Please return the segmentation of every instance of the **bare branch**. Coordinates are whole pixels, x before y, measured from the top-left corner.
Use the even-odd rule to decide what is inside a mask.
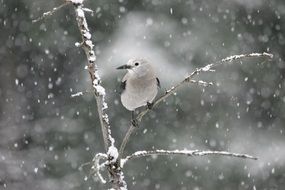
[[[193,78],[203,72],[215,72],[214,68],[221,65],[228,63],[229,63],[235,60],[239,60],[244,58],[257,57],[263,57],[271,59],[274,55],[267,53],[263,52],[265,53],[255,53],[236,55],[230,56],[223,59],[215,63],[209,64],[203,67],[199,68],[198,68],[189,75],[183,80],[169,89],[164,94],[154,101],[153,106],[151,107],[155,107],[171,95],[175,93],[178,89],[186,83],[194,83],[196,84],[208,86],[212,84],[213,83],[209,83],[202,81],[198,82],[200,81],[193,80]],[[122,157],[122,155],[131,135],[135,130],[136,128],[135,126],[131,125],[128,130],[126,134],[120,147],[119,156]],[[136,118],[137,122],[140,123],[142,119],[150,110],[149,108],[145,109],[145,110],[140,112]]]
[[[66,1],[66,2],[62,4],[57,7],[54,8],[50,11],[43,13],[39,18],[32,20],[32,23],[35,23],[46,18],[46,17],[51,16],[56,12],[65,6],[70,3],[70,1]]]
[[[119,151],[119,158],[120,158],[122,157],[126,146],[130,138],[130,137],[137,127],[133,125],[132,121],[131,124],[121,144]]]
[[[193,150],[154,150],[152,151],[138,151],[132,154],[121,160],[121,166],[123,167],[126,162],[132,159],[155,155],[179,155],[192,156],[190,157],[197,156],[216,155],[224,156],[235,157],[246,159],[258,160],[256,159],[259,159],[250,155],[244,154],[234,153],[223,151],[211,151]]]

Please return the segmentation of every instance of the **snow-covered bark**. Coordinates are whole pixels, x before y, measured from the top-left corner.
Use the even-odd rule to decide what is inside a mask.
[[[104,143],[106,151],[107,151],[106,156],[107,161],[104,164],[108,169],[112,184],[112,188],[123,190],[127,189],[127,185],[124,180],[124,176],[118,161],[118,151],[115,145],[115,140],[112,136],[109,121],[109,117],[106,111],[107,111],[108,106],[105,100],[106,93],[104,88],[101,84],[101,80],[99,75],[97,71],[98,67],[96,63],[96,57],[95,53],[93,49],[94,45],[91,39],[91,34],[89,31],[88,25],[85,16],[83,6],[83,0],[72,0],[75,9],[77,22],[82,38],[81,46],[84,50],[87,57],[88,63],[88,71],[91,79],[95,97],[97,104],[98,114],[100,119],[101,127],[103,135]],[[100,173],[101,166],[98,167],[99,162],[96,158],[96,173],[103,183],[105,181]],[[101,157],[105,154],[98,154],[94,157]]]

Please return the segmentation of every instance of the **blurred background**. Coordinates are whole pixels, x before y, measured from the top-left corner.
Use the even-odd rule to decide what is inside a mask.
[[[121,105],[119,97],[119,84],[124,72],[114,69],[134,57],[144,57],[154,64],[161,82],[160,94],[186,76],[197,67],[201,67],[231,55],[256,52],[269,52],[275,54],[273,59],[256,58],[244,59],[237,63],[221,67],[214,73],[201,74],[196,78],[214,82],[214,86],[205,88],[191,84],[185,86],[145,117],[140,127],[127,146],[127,154],[139,150],[164,149],[185,149],[222,150],[248,154],[259,157],[257,161],[211,156],[191,158],[183,156],[161,157],[151,157],[133,160],[125,166],[125,175],[129,188],[138,190],[147,189],[213,190],[228,189],[277,190],[285,188],[285,139],[284,135],[285,117],[285,61],[285,0],[202,0],[136,0],[86,0],[84,5],[94,11],[94,15],[87,13],[87,19],[96,47],[97,61],[107,95],[108,109],[112,131],[118,145],[121,141],[130,123],[130,113]],[[86,64],[86,58],[82,49],[75,47],[75,43],[81,40],[75,19],[73,6],[66,6],[52,16],[37,23],[30,22],[55,6],[62,4],[60,0],[21,0],[0,0],[0,69],[0,189],[19,190],[23,189],[60,190],[105,189],[107,187],[91,179],[88,166],[81,171],[77,168],[91,160],[95,153],[103,151],[102,137],[93,96],[89,94],[75,98],[69,97],[74,93],[91,89],[88,73],[84,68]]]

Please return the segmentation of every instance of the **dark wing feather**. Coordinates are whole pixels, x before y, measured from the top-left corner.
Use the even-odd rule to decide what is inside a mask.
[[[156,77],[157,85],[159,88],[161,87],[160,82],[161,81],[157,78]]]
[[[126,80],[124,81],[122,81],[120,86],[121,90],[121,94],[126,88]]]

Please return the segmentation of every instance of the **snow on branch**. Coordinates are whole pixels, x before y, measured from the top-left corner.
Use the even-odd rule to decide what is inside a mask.
[[[97,166],[98,162],[96,160],[95,166],[97,174],[103,183],[104,181],[100,173],[100,170],[103,166],[108,168],[109,175],[111,179],[112,185],[114,189],[127,190],[127,185],[124,179],[124,175],[118,162],[119,156],[118,150],[115,146],[115,139],[111,135],[111,131],[109,121],[109,117],[105,110],[109,107],[108,106],[105,100],[105,88],[101,84],[101,80],[97,70],[96,57],[95,53],[93,49],[94,45],[91,39],[91,34],[88,27],[84,12],[83,4],[83,0],[72,0],[75,9],[77,22],[82,38],[81,46],[85,52],[88,62],[87,69],[89,73],[91,79],[95,97],[97,104],[98,113],[100,120],[101,128],[103,135],[104,143],[107,157],[107,161],[103,165]]]
[[[109,176],[111,179],[111,183],[114,189],[127,190],[127,185],[124,179],[124,175],[119,164],[120,162],[118,161],[119,155],[117,148],[115,146],[115,139],[111,135],[111,131],[109,121],[109,117],[106,111],[108,105],[105,100],[106,93],[105,92],[105,88],[101,85],[101,81],[100,77],[98,73],[98,67],[96,63],[96,57],[94,49],[94,45],[91,38],[92,38],[87,22],[84,11],[89,12],[93,12],[89,8],[84,8],[83,3],[84,0],[65,0],[65,4],[53,9],[53,10],[43,14],[43,16],[33,22],[36,22],[46,17],[51,15],[58,10],[64,6],[68,3],[72,4],[74,7],[77,24],[81,35],[82,41],[75,43],[75,47],[81,47],[84,51],[86,55],[88,63],[85,69],[87,69],[92,83],[93,91],[97,105],[98,114],[99,118],[104,141],[104,145],[106,154],[99,153],[94,157],[93,164],[91,170],[99,178],[102,183],[106,183],[106,180],[102,176],[100,172],[101,169],[106,168],[108,169]],[[73,97],[79,96],[84,93],[80,92],[73,95]],[[99,160],[106,159],[101,165]]]
[[[95,62],[96,60],[96,56],[93,47],[95,46],[94,45],[91,39],[91,34],[89,31],[88,25],[85,16],[82,2],[84,1],[82,0],[71,0],[74,6],[76,14],[76,18],[77,22],[82,38],[81,46],[85,52],[88,62],[87,69],[89,73],[94,91],[95,97],[97,104],[98,112],[100,120],[102,132],[103,133],[104,143],[106,151],[108,151],[109,147],[114,147],[114,141],[115,141],[111,135],[111,133],[108,114],[106,112],[106,108],[107,110],[108,106],[105,100],[105,90],[103,86],[101,84],[101,80],[99,75],[97,71],[98,66]]]
[[[215,71],[214,68],[220,65],[222,65],[226,63],[231,62],[235,60],[239,60],[245,58],[254,57],[258,57],[273,58],[273,55],[268,53],[249,53],[251,54],[246,54],[236,55],[230,56],[225,58],[220,61],[219,61],[214,64],[209,64],[203,67],[199,68],[198,68],[189,75],[183,80],[182,81],[165,92],[165,94],[160,97],[153,103],[153,107],[157,106],[160,103],[175,92],[176,92],[179,87],[186,83],[196,83],[196,81],[191,79],[203,72],[213,72]],[[137,120],[140,122],[145,114],[149,112],[150,109],[147,109],[143,111],[137,116]],[[208,84],[207,83],[203,81],[199,83],[206,84]]]
[[[113,167],[113,164],[116,164],[118,156],[118,152],[117,149],[113,149],[112,146],[109,149],[107,154],[101,153],[97,153],[93,159],[92,164],[93,162],[91,169],[91,174],[95,179],[99,179],[104,185],[106,182],[106,181],[103,176],[102,177],[101,171],[107,168],[110,172],[111,175],[114,175],[118,177],[114,178],[112,179],[117,181],[116,182],[114,181],[117,186],[115,187],[122,189],[122,190],[126,190],[127,185],[125,181],[124,180],[124,176],[122,170],[121,172],[121,167]],[[100,163],[101,160],[105,160],[104,162]]]
[[[84,0],[65,0],[71,2],[76,5],[76,4],[80,5],[81,3],[82,5]]]
[[[221,62],[232,62],[232,61],[244,58],[257,57],[265,57],[273,59],[271,58],[273,58],[273,54],[268,53],[264,52],[262,53],[253,53],[247,54],[235,55],[227,57],[221,60]]]
[[[103,159],[107,160],[108,156],[105,154],[101,153],[97,153],[93,159],[93,163],[94,163],[91,168],[91,173],[94,177],[98,177],[98,178],[104,185],[106,182],[106,181],[101,174],[100,171],[102,169],[106,166],[106,162],[104,162],[104,163],[100,165],[100,161]]]
[[[244,154],[234,153],[223,151],[210,151],[192,150],[154,150],[152,151],[138,151],[132,154],[121,160],[121,167],[123,167],[126,162],[132,159],[155,155],[183,155],[192,157],[194,156],[198,156],[215,155],[222,156],[235,157],[239,158],[256,160],[259,159],[250,155]]]
[[[111,133],[108,114],[106,113],[106,109],[109,107],[105,101],[105,89],[101,84],[101,80],[99,75],[97,71],[96,57],[95,53],[93,49],[94,45],[91,39],[91,34],[89,31],[88,25],[86,20],[84,11],[90,12],[92,10],[83,7],[84,0],[65,0],[65,3],[59,6],[54,8],[50,11],[43,13],[43,15],[37,19],[33,20],[34,23],[54,14],[57,11],[66,5],[72,3],[75,9],[76,14],[76,18],[79,30],[82,38],[82,42],[74,44],[78,47],[82,47],[86,55],[88,62],[87,69],[89,73],[91,79],[95,97],[97,103],[97,107],[100,120],[101,127],[103,135],[105,149],[107,152],[109,147],[114,147],[114,143],[115,141],[111,135]],[[71,97],[76,97],[84,94],[80,92],[75,94],[71,95]]]
[[[78,92],[74,94],[71,94],[71,96],[72,98],[82,96],[83,94],[83,92]]]
[[[213,85],[213,82],[208,82],[200,80],[191,80],[190,83],[193,83],[201,86],[206,87]]]
[[[87,91],[80,91],[76,93],[72,94],[71,93],[71,98],[79,97],[87,94],[92,93],[92,91],[85,90]]]
[[[204,86],[209,86],[213,84],[210,82],[206,82],[199,80],[200,81],[193,80],[193,78],[203,72],[214,72],[216,67],[227,63],[232,62],[235,60],[240,60],[246,58],[254,58],[263,57],[269,59],[273,58],[273,55],[269,53],[263,53],[257,53],[243,54],[230,56],[223,59],[215,63],[212,63],[200,68],[195,69],[194,71],[183,80],[177,84],[173,86],[168,90],[161,96],[153,102],[153,104],[152,108],[155,107],[162,102],[171,95],[175,93],[178,89],[186,83],[192,83]],[[138,127],[131,124],[126,134],[120,147],[119,156],[123,156],[122,155],[131,135],[135,130]],[[139,113],[136,118],[137,123],[139,124],[144,116],[151,110],[148,108]]]
[[[46,18],[47,17],[51,16],[56,12],[58,11],[65,6],[70,3],[77,4],[82,4],[84,0],[64,0],[65,2],[57,7],[55,7],[51,10],[44,13],[39,17],[36,19],[32,20],[32,23],[35,23],[40,21]],[[88,8],[83,8],[81,9],[85,11],[86,12],[88,12],[93,14],[94,12],[94,11]]]
[[[71,2],[69,1],[64,1],[66,2],[62,4],[57,7],[54,8],[50,11],[44,13],[38,18],[31,21],[34,23],[38,22],[44,19],[49,16],[51,16],[56,12],[65,6],[69,3]]]

